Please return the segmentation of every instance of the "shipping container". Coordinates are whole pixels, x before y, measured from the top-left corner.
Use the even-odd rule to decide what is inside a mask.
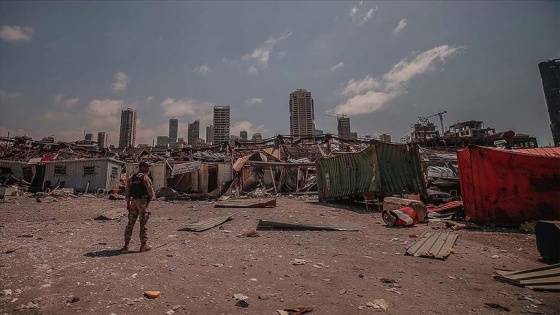
[[[417,193],[425,197],[426,193],[424,178],[421,168],[418,147],[413,144],[395,144],[378,142],[358,153],[345,153],[330,157],[325,157],[316,161],[319,200],[352,199],[360,197],[366,192],[373,192],[378,195],[385,196],[396,194],[406,194]]]
[[[551,150],[532,149],[523,151],[498,149],[473,146],[457,152],[460,172],[460,182],[465,212],[469,221],[484,225],[509,227],[518,226],[524,222],[534,220],[558,220],[560,216],[560,156],[550,154]]]

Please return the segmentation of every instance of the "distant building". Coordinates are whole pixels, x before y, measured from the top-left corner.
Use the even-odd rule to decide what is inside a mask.
[[[93,133],[85,133],[84,140],[87,141],[91,141],[89,142],[93,141]]]
[[[382,134],[379,136],[379,140],[382,142],[391,143],[391,136],[387,134]]]
[[[413,125],[413,130],[411,133],[411,141],[421,141],[428,140],[430,139],[439,137],[439,132],[434,124],[430,122],[431,123],[423,124],[417,123]]]
[[[248,138],[248,134],[246,130],[241,130],[240,133],[239,137],[241,138],[239,139],[246,141]]]
[[[138,144],[138,146],[136,147],[141,148],[149,148],[150,147],[149,144]]]
[[[135,147],[136,134],[136,130],[137,114],[136,110],[129,108],[125,109],[127,110],[122,110],[121,115],[121,121],[119,139],[119,148],[131,148]]]
[[[463,122],[458,122],[450,126],[449,130],[446,134],[447,137],[482,137],[490,135],[496,133],[495,128],[485,128],[483,121],[467,121]]]
[[[230,106],[215,106],[213,116],[214,135],[213,139],[215,145],[220,145],[230,140]]]
[[[173,148],[177,149],[181,149],[187,147],[187,144],[183,138],[178,138],[177,142],[174,143]]]
[[[200,146],[202,146],[206,144],[204,139],[200,138],[197,140],[197,145]]]
[[[167,136],[157,136],[156,146],[159,148],[168,148],[169,142],[169,137]]]
[[[337,117],[337,121],[338,125],[337,127],[338,135],[339,138],[347,140],[347,139],[351,139],[351,135],[350,118],[344,115]]]
[[[239,140],[239,137],[235,135],[230,135],[229,139],[229,143],[230,147],[234,147],[235,145],[235,141]]]
[[[55,139],[54,136],[46,136],[48,137],[43,137],[41,140],[42,143],[55,143]]]
[[[324,134],[324,131],[319,129],[315,129],[314,134],[316,136],[320,136]]]
[[[298,89],[291,93],[289,101],[290,123],[290,135],[296,137],[300,137],[313,136],[315,131],[314,120],[314,102],[310,92],[304,89]]]
[[[546,101],[550,120],[550,126],[553,138],[554,146],[560,146],[560,59],[555,59],[539,63],[539,67]]]
[[[98,132],[97,141],[98,147],[101,149],[108,148],[109,146],[109,137],[107,133],[105,132]]]
[[[252,140],[253,141],[262,141],[262,139],[263,139],[261,134],[259,133],[255,133],[254,135],[253,133]]]
[[[209,144],[213,144],[214,140],[214,129],[213,125],[210,125],[206,127],[206,143]]]
[[[199,120],[195,120],[193,123],[189,123],[188,126],[188,144],[191,146],[197,146],[197,141],[199,137],[200,125],[200,124]]]
[[[350,140],[352,140],[357,141],[358,139],[358,137],[357,132],[350,132],[349,139]]]
[[[168,137],[169,139],[169,143],[173,143],[177,142],[178,132],[178,119],[174,118],[171,118],[169,121],[169,133]]]

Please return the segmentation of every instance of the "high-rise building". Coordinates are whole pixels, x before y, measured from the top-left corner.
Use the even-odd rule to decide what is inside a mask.
[[[169,143],[175,143],[177,142],[178,132],[178,119],[174,118],[171,118],[169,121],[169,133],[168,137],[169,139]]]
[[[382,134],[379,136],[379,140],[382,142],[391,143],[391,136],[387,134]]]
[[[255,133],[254,135],[253,133],[252,140],[253,141],[262,141],[262,135],[259,133]]]
[[[135,146],[136,134],[136,128],[137,114],[136,110],[129,108],[125,109],[127,110],[122,110],[121,115],[121,121],[119,139],[119,148],[132,148]]]
[[[188,144],[192,146],[197,146],[197,141],[199,137],[200,129],[200,124],[199,120],[195,120],[193,123],[189,123],[188,126]]]
[[[314,134],[316,136],[322,136],[324,134],[324,130],[319,129],[315,129]]]
[[[101,149],[108,148],[109,146],[109,137],[107,133],[105,132],[98,132],[97,140],[98,146]]]
[[[239,138],[242,140],[246,141],[248,138],[248,134],[246,130],[241,130],[240,133]]]
[[[349,140],[353,140],[356,141],[358,140],[358,136],[357,132],[350,132]]]
[[[351,138],[351,134],[350,136],[351,131],[350,122],[350,118],[344,115],[337,117],[338,127],[337,129],[338,133],[338,137],[344,140],[350,140]]]
[[[214,135],[213,139],[215,145],[222,145],[224,142],[228,142],[230,139],[230,106],[215,106],[214,109],[213,117]]]
[[[206,143],[209,144],[213,144],[214,140],[214,129],[213,125],[210,125],[206,127]]]
[[[314,102],[310,92],[304,89],[298,89],[291,93],[289,102],[290,120],[290,135],[297,137],[313,136],[315,128],[314,123]]]
[[[89,142],[93,141],[93,133],[85,133],[84,140],[87,141],[91,141]]]
[[[560,58],[539,63],[539,67],[546,101],[548,109],[550,121],[551,121],[550,126],[553,138],[554,146],[560,146]]]
[[[169,137],[167,136],[157,136],[156,145],[159,148],[168,148],[169,142]]]

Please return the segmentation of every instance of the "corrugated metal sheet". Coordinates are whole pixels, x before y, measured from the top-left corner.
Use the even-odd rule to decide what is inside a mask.
[[[319,199],[324,200],[351,197],[363,194],[365,192],[374,192],[385,195],[408,193],[415,193],[426,194],[426,190],[417,146],[402,144],[377,143],[360,152],[342,154],[317,160],[316,164],[318,179]]]
[[[449,256],[458,237],[458,235],[454,233],[444,232],[426,232],[415,242],[408,247],[406,251],[407,255],[441,259],[445,259]]]
[[[306,224],[298,224],[278,222],[265,220],[259,220],[257,228],[258,230],[267,229],[292,230],[310,230],[333,231],[360,231],[360,227],[345,225],[328,225]]]
[[[219,187],[226,182],[231,181],[233,177],[232,170],[232,164],[230,163],[218,163],[218,187]]]
[[[45,163],[45,172],[44,181],[50,181],[52,185],[56,185],[64,181],[65,188],[73,188],[78,191],[85,191],[87,186],[88,191],[91,192],[101,189],[112,189],[118,187],[122,163],[118,161],[108,158],[100,158],[96,159],[65,160],[55,161]],[[55,174],[55,167],[65,167],[65,174]],[[93,167],[95,171],[90,175],[86,175],[84,168]]]
[[[189,224],[184,228],[180,230],[190,231],[201,232],[222,224],[232,219],[234,215],[229,215],[227,216],[210,218],[196,223],[190,224]]]
[[[560,189],[560,157],[524,154],[506,150],[502,150],[475,146],[457,152],[460,172],[460,180],[464,207],[468,220],[479,224],[501,226],[517,226],[525,221],[538,220],[557,220],[560,216],[560,203],[559,199]]]
[[[530,154],[534,155],[549,156],[556,157],[560,157],[560,147],[543,147],[541,148],[531,148],[517,149],[513,149],[514,152]]]
[[[28,163],[16,161],[4,160],[0,160],[0,167],[3,168],[10,168],[13,176],[18,179],[22,180],[24,177],[23,168],[27,167],[31,167]]]

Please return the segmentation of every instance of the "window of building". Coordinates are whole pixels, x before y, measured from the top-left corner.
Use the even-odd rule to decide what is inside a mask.
[[[95,175],[95,166],[85,166],[83,167],[84,171],[84,175]]]
[[[66,175],[67,173],[67,171],[66,166],[59,165],[55,165],[57,166],[54,166],[54,175]]]
[[[112,178],[116,178],[118,176],[119,172],[119,168],[114,166],[112,167],[111,168],[111,176]]]

